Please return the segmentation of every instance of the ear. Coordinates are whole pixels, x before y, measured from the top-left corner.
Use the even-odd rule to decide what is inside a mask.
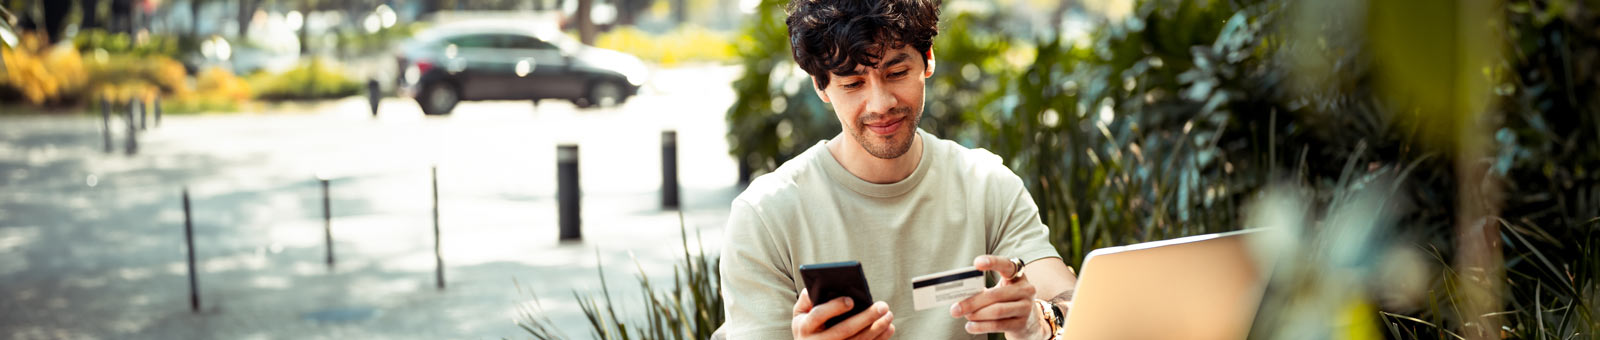
[[[816,92],[820,99],[825,103],[831,103],[830,99],[826,92],[821,89],[818,82],[816,81],[816,77],[812,75],[811,79],[813,84],[813,88]]]
[[[933,54],[933,50],[931,46],[925,55],[927,61],[925,70],[922,78],[927,78],[931,77],[934,71],[935,67],[935,60]]]

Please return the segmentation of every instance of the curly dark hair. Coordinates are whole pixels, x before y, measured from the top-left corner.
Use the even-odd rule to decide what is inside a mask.
[[[937,25],[940,0],[792,0],[787,7],[790,43],[794,60],[815,79],[818,88],[826,88],[829,81],[828,72],[844,74],[852,73],[858,65],[874,65],[884,51],[901,48],[908,44],[916,50],[926,66],[933,39],[938,33]]]

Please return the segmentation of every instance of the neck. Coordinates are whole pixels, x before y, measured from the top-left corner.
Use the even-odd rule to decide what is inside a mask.
[[[827,147],[835,159],[851,174],[867,182],[878,184],[894,183],[903,180],[911,175],[916,169],[922,157],[923,143],[920,133],[913,132],[913,138],[911,148],[902,156],[892,159],[879,158],[868,153],[853,139],[843,133],[828,142]]]

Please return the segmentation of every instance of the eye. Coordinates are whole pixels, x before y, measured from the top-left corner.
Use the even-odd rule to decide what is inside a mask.
[[[891,73],[889,76],[891,78],[900,78],[905,76],[909,73],[909,69],[905,70],[903,70],[896,72]]]
[[[842,87],[846,89],[855,89],[860,87],[863,83],[862,81],[858,81],[854,82],[841,84],[841,88]]]

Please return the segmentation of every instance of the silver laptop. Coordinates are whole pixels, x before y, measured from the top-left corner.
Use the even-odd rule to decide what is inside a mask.
[[[1261,265],[1252,257],[1247,240],[1262,233],[1254,229],[1225,233],[1203,235],[1094,250],[1086,257],[1064,327],[1066,339],[1165,339],[1234,340],[1246,338],[1263,294],[1271,265]]]

